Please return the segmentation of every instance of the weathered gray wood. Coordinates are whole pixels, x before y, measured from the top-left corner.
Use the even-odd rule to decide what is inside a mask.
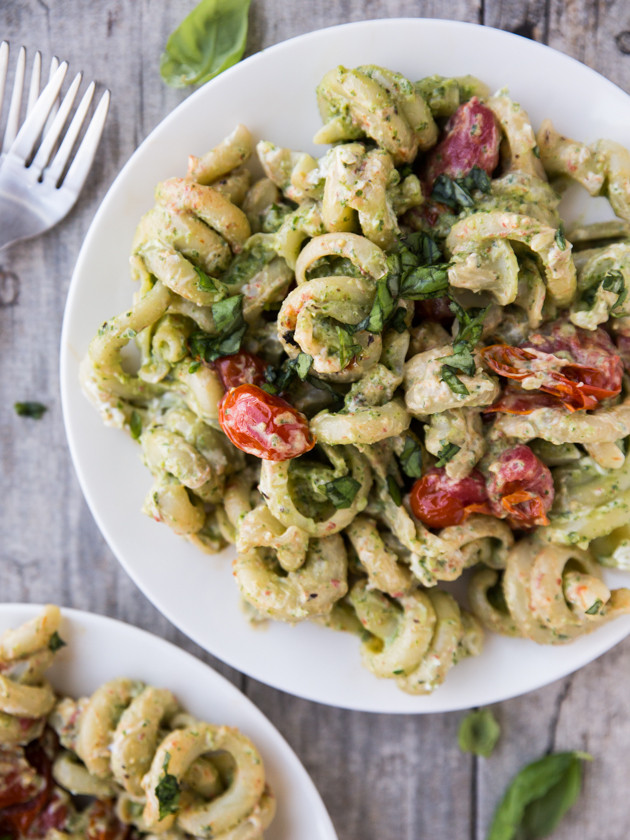
[[[193,0],[99,0],[1,0],[0,36],[42,50],[47,58],[54,52],[112,88],[112,112],[93,172],[74,212],[50,234],[0,253],[0,450],[2,500],[0,504],[0,596],[3,601],[53,601],[122,618],[171,640],[200,656],[245,690],[286,736],[312,775],[330,811],[341,840],[417,840],[421,838],[482,839],[496,803],[509,779],[523,763],[554,747],[590,750],[596,759],[588,770],[583,798],[556,835],[561,840],[577,837],[619,840],[626,835],[625,767],[630,734],[628,690],[623,676],[630,649],[630,640],[576,675],[539,691],[494,707],[504,729],[500,744],[492,759],[476,761],[459,753],[455,737],[461,714],[421,717],[354,714],[295,699],[248,679],[199,650],[163,618],[128,579],[101,538],[80,493],[65,443],[58,392],[58,344],[65,298],[72,269],[88,224],[116,173],[141,140],[187,93],[166,88],[158,76],[159,54],[169,32],[193,5]],[[630,91],[630,9],[626,2],[479,0],[302,0],[282,4],[269,0],[253,0],[247,54],[302,32],[352,20],[398,16],[440,17],[485,23],[542,40],[589,63]],[[10,406],[19,399],[39,399],[50,407],[40,423],[17,418]]]

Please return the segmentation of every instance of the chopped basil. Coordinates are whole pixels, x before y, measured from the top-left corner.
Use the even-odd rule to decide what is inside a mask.
[[[348,325],[331,317],[327,317],[327,323],[332,327],[336,334],[337,344],[337,351],[339,358],[340,367],[342,371],[363,348],[354,342],[352,336],[355,330],[354,325]]]
[[[180,786],[177,778],[173,775],[168,773],[168,765],[170,761],[170,753],[166,751],[163,767],[164,774],[158,783],[154,791],[159,803],[159,819],[161,820],[171,814],[176,814],[179,806],[180,792]]]
[[[34,419],[40,419],[48,409],[44,404],[36,401],[26,401],[22,402],[18,402],[14,403],[14,409],[17,415]]]
[[[376,292],[371,310],[367,317],[354,327],[354,331],[365,330],[374,334],[381,333],[392,314],[396,305],[396,302],[388,286],[387,277],[378,281],[376,287]]]
[[[446,264],[419,266],[406,273],[401,283],[400,292],[401,297],[411,300],[422,300],[442,296],[448,291],[448,273]]]
[[[467,387],[456,374],[454,369],[445,364],[441,366],[440,379],[445,382],[453,393],[463,396],[468,396],[470,393]]]
[[[135,410],[133,410],[130,418],[129,425],[130,432],[132,439],[138,440],[142,432],[142,420],[140,414]]]
[[[62,639],[57,631],[54,631],[49,640],[48,647],[50,651],[54,653],[64,646],[66,646],[66,642]]]
[[[298,376],[300,380],[305,380],[312,366],[313,358],[308,354],[300,352],[294,359],[285,359],[281,367],[277,369],[270,366],[265,370],[265,377],[268,387],[264,388],[271,393],[283,392],[286,389],[294,375]]]
[[[275,251],[264,245],[258,244],[252,247],[247,248],[233,258],[228,268],[221,278],[223,284],[243,286],[264,268],[275,256]]]
[[[390,494],[395,504],[399,507],[402,503],[402,492],[400,487],[395,479],[390,475],[387,478],[387,486]]]
[[[610,270],[605,276],[602,281],[602,289],[617,294],[618,298],[611,310],[611,315],[616,318],[625,316],[626,314],[623,310],[619,311],[628,296],[628,290],[626,286],[624,277],[621,271],[617,270]]]
[[[200,367],[202,362],[198,361],[194,361],[189,365],[188,372],[191,374],[195,373]]]
[[[435,466],[438,467],[443,467],[447,463],[460,451],[461,447],[451,442],[444,442],[438,453],[438,460]]]
[[[192,265],[198,277],[197,285],[200,290],[209,292],[213,292],[222,295],[226,292],[222,283],[209,275],[196,265]]]
[[[582,762],[591,759],[590,755],[579,752],[563,752],[548,755],[524,767],[511,782],[495,813],[488,835],[486,840],[512,840],[517,837],[539,838],[546,837],[553,832],[566,812],[576,800],[581,790]]]
[[[441,357],[441,360],[447,361],[447,365],[450,369],[459,371],[469,376],[474,376],[476,367],[473,356],[467,342],[457,340],[453,347],[453,354],[446,357]]]
[[[405,437],[405,444],[402,452],[399,458],[400,465],[404,473],[411,478],[419,478],[422,474],[422,452],[420,446],[412,436]]]
[[[359,482],[350,476],[342,476],[325,484],[324,488],[326,495],[331,503],[338,509],[345,509],[351,506],[357,493],[361,486]]]
[[[472,308],[468,310],[464,309],[456,300],[450,300],[449,307],[457,319],[459,327],[459,331],[457,337],[458,342],[466,341],[472,348],[478,343],[482,335],[484,321],[490,306],[482,308]]]
[[[557,245],[560,250],[566,250],[566,238],[564,232],[564,228],[561,222],[555,234],[555,241]]]
[[[585,612],[585,614],[590,615],[598,615],[603,605],[602,599],[596,599],[594,603]]]
[[[474,206],[474,200],[472,193],[476,190],[486,193],[490,192],[491,182],[486,172],[475,165],[466,176],[454,180],[445,174],[439,175],[435,180],[431,195],[432,199],[455,210]]]
[[[482,756],[486,758],[490,756],[494,749],[500,735],[500,727],[493,714],[488,708],[470,711],[461,721],[458,732],[458,742],[460,750]]]
[[[242,295],[235,295],[212,304],[212,312],[215,326],[216,334],[212,335],[200,330],[193,332],[189,338],[189,349],[193,359],[200,361],[211,362],[222,356],[231,355],[239,351],[247,327],[242,314]]]
[[[539,159],[540,159],[540,149],[537,143],[533,148],[532,151],[535,157]]]

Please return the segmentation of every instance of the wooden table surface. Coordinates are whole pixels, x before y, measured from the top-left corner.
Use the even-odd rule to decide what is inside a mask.
[[[593,754],[580,800],[553,836],[559,839],[620,840],[628,836],[627,754],[630,743],[630,638],[581,671],[543,689],[493,707],[504,732],[498,748],[489,761],[461,754],[456,744],[461,713],[423,716],[370,715],[333,709],[288,696],[245,677],[204,653],[169,624],[135,587],[104,542],[83,499],[66,444],[59,396],[58,347],[65,297],[83,237],[113,178],[140,142],[188,93],[167,88],[158,76],[158,59],[168,34],[195,4],[190,0],[0,0],[0,37],[50,56],[57,54],[112,89],[112,106],[102,145],[86,188],[70,216],[50,233],[0,252],[0,452],[2,468],[0,514],[0,600],[53,602],[120,618],[177,643],[221,671],[257,704],[294,747],[318,787],[341,840],[483,840],[496,802],[510,777],[526,762],[552,749],[581,749]],[[542,41],[588,64],[630,92],[630,2],[624,0],[310,0],[252,0],[247,55],[301,33],[338,23],[381,17],[440,17],[486,24]],[[18,418],[11,409],[15,400],[40,399],[50,410],[40,422]]]

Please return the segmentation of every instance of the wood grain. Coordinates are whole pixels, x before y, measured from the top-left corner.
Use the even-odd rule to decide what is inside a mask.
[[[90,220],[118,170],[149,131],[187,94],[164,87],[158,75],[159,54],[169,32],[193,6],[193,0],[99,0],[4,0],[0,5],[0,37],[42,50],[47,60],[56,50],[90,78],[101,80],[112,89],[112,111],[94,170],[74,212],[53,231],[29,243],[16,245],[0,253],[0,457],[2,465],[0,519],[0,590],[2,601],[53,601],[121,618],[173,641],[204,659],[244,690],[291,742],[318,786],[342,840],[413,840],[439,838],[483,840],[493,809],[509,779],[524,762],[554,748],[586,749],[594,755],[581,801],[556,833],[558,840],[579,837],[618,840],[625,836],[627,747],[630,743],[630,703],[626,676],[630,640],[575,675],[542,690],[494,707],[505,733],[493,758],[479,761],[458,752],[456,735],[461,713],[418,717],[357,714],[296,699],[246,678],[206,654],[173,628],[134,586],[103,541],[82,498],[66,445],[59,398],[58,347],[65,298],[74,263]],[[584,61],[630,92],[630,10],[628,2],[573,0],[425,0],[297,0],[283,5],[272,0],[253,0],[247,49],[248,55],[286,38],[321,27],[362,19],[402,16],[439,17],[484,23],[543,41]],[[16,418],[11,405],[22,399],[40,399],[50,410],[40,422]]]

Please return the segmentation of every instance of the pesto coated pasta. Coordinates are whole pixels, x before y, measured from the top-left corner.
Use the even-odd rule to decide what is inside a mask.
[[[57,696],[42,674],[65,643],[58,632],[61,616],[58,607],[48,605],[40,616],[0,636],[1,699],[0,754],[4,780],[13,780],[3,790],[0,824],[4,836],[45,836],[52,839],[98,837],[116,840],[144,837],[193,838],[213,837],[223,840],[260,840],[275,814],[275,800],[266,782],[263,760],[252,742],[236,728],[201,722],[185,712],[171,691],[126,678],[117,678],[104,683],[91,696],[77,699]]]
[[[187,173],[157,185],[154,207],[141,219],[133,242],[130,273],[137,286],[130,309],[102,324],[80,369],[83,389],[106,423],[131,433],[154,480],[142,509],[206,553],[234,546],[233,577],[255,620],[270,618],[292,624],[305,620],[358,634],[364,666],[412,695],[432,692],[459,660],[481,652],[483,628],[545,644],[567,642],[630,610],[630,590],[607,588],[600,567],[630,568],[630,400],[626,369],[630,362],[630,152],[604,138],[590,145],[566,137],[548,120],[534,127],[524,105],[472,76],[407,79],[393,69],[366,65],[330,69],[315,92],[323,126],[312,140],[321,155],[277,145],[283,136],[255,139],[243,125],[202,157],[191,156]],[[610,202],[610,221],[569,228],[558,213],[563,190],[572,183]],[[441,584],[466,576],[469,601],[460,604]],[[136,345],[137,364],[125,361],[129,342]]]

